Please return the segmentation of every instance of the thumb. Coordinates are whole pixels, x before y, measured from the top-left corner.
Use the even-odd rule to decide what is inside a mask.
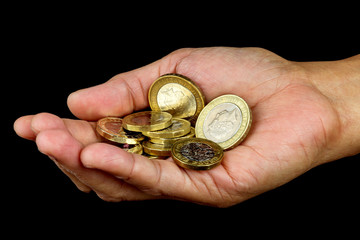
[[[151,84],[160,76],[167,73],[174,73],[178,62],[192,51],[191,49],[180,49],[155,62],[135,70],[119,74],[115,76],[105,83],[92,87],[77,91],[69,95],[68,100],[68,106],[71,112],[80,119],[89,120],[97,120],[102,117],[107,116],[121,116],[148,107],[148,102],[147,95]]]

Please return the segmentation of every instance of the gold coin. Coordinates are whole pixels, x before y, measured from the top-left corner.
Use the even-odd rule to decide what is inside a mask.
[[[170,156],[171,154],[171,147],[164,147],[163,145],[159,144],[152,143],[149,141],[145,141],[142,143],[143,147],[143,151],[148,154],[150,155],[161,156]]]
[[[224,155],[223,150],[220,146],[212,141],[206,139],[198,138],[188,138],[190,139],[185,139],[175,142],[171,149],[171,155],[176,164],[182,167],[190,169],[199,170],[206,170],[211,169],[220,164],[222,160]]]
[[[173,118],[172,120],[172,124],[168,127],[164,129],[156,131],[143,132],[142,134],[148,137],[153,138],[173,138],[183,136],[189,133],[191,125],[190,122],[184,119]]]
[[[166,159],[170,156],[161,156],[151,155],[144,152],[142,155],[150,159],[160,159],[161,160]]]
[[[141,142],[145,138],[141,133],[135,132],[128,132],[124,130],[122,126],[122,121],[124,121],[120,118],[114,117],[106,117],[101,119],[97,121],[96,129],[99,134],[100,135],[108,140],[119,143],[126,144],[137,144]]]
[[[142,144],[125,144],[119,143],[105,139],[104,142],[111,145],[118,147],[130,153],[138,154],[142,154],[143,153],[143,149]]]
[[[174,138],[150,138],[150,142],[164,145],[164,147],[171,147],[176,141],[187,138],[191,138],[195,136],[195,128],[191,127],[190,132],[187,134],[183,136]]]
[[[120,148],[130,153],[138,154],[142,154],[143,153],[143,149],[142,144],[122,144],[117,146],[121,147]]]
[[[199,116],[195,127],[196,137],[209,139],[219,144],[224,150],[233,148],[242,142],[249,132],[252,120],[251,110],[245,101],[238,96],[229,94],[230,95],[223,95],[212,100],[202,111]]]
[[[160,130],[166,128],[170,126],[172,122],[172,115],[166,112],[148,111],[142,111],[144,112],[139,112],[128,115],[127,116],[123,118],[123,128],[124,128],[130,131],[143,132],[153,131]]]
[[[167,74],[158,78],[150,87],[148,97],[150,106],[152,110],[157,111],[163,111],[171,113],[175,118],[187,118],[191,121],[194,122],[200,113],[203,108],[205,104],[205,98],[200,89],[191,80],[186,77],[180,75],[174,74]]]

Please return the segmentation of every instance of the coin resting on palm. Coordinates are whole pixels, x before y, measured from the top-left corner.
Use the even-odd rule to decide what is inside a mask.
[[[211,141],[206,139],[196,138],[186,139],[180,140],[174,143],[171,149],[171,155],[173,159],[179,166],[190,169],[201,170],[207,170],[212,168],[220,164],[223,158],[223,149],[217,144]]]
[[[204,143],[191,142],[191,143],[185,145],[180,149],[180,153],[185,157],[192,161],[196,161],[200,162],[202,161],[206,161],[214,157],[214,150],[208,145]]]
[[[197,137],[209,139],[219,144],[224,149],[230,149],[241,143],[247,135],[251,125],[252,118],[250,109],[245,101],[238,96],[229,94],[227,95],[223,95],[213,100],[208,104],[205,107],[199,115],[195,128]]]

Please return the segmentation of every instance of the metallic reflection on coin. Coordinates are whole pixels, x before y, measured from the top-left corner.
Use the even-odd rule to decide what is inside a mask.
[[[190,169],[199,170],[206,170],[211,169],[220,164],[222,160],[224,155],[223,150],[220,146],[212,141],[206,139],[198,138],[190,138],[186,139],[180,140],[174,143],[171,149],[171,155],[175,163],[182,167]]]
[[[130,131],[143,132],[160,130],[166,128],[170,126],[172,122],[172,115],[166,112],[148,111],[142,111],[144,112],[139,112],[128,115],[123,118],[123,128],[124,128]]]
[[[149,141],[145,141],[142,143],[144,152],[150,155],[160,156],[162,157],[166,156],[170,156],[171,154],[171,147],[165,147],[165,146],[160,144],[152,143]]]
[[[138,154],[142,154],[143,152],[143,148],[141,144],[136,144],[132,145],[128,144],[119,144],[118,146],[122,149],[130,153]]]
[[[124,144],[137,144],[141,142],[145,138],[141,133],[135,132],[131,132],[125,131],[122,127],[122,120],[121,118],[113,117],[106,117],[99,120],[98,121],[96,126],[96,130],[98,134],[110,141],[111,141]]]
[[[166,147],[171,147],[176,141],[187,138],[191,138],[195,136],[195,128],[191,127],[190,132],[187,134],[183,136],[174,138],[150,138],[150,142],[164,145]]]
[[[203,126],[203,131],[206,138],[216,142],[223,142],[229,139],[234,136],[239,129],[241,125],[242,119],[242,115],[241,111],[238,106],[232,103],[223,103],[214,107],[207,115],[204,121]]]
[[[186,118],[193,122],[194,122],[199,114],[203,108],[205,104],[205,100],[204,96],[199,88],[189,79],[183,76],[175,74],[167,74],[158,78],[150,87],[148,96],[151,109],[155,111],[163,111],[171,113],[175,118]]]
[[[190,122],[184,119],[173,118],[172,120],[172,124],[168,127],[164,129],[156,131],[143,132],[143,136],[144,135],[151,138],[173,138],[183,136],[189,133],[191,125]]]
[[[196,103],[195,96],[188,89],[181,85],[177,83],[167,83],[160,88],[157,95],[157,102],[161,108],[162,111],[167,111],[176,117],[183,118],[195,115],[196,110]]]
[[[219,144],[224,150],[235,147],[242,142],[247,135],[250,129],[252,118],[250,109],[245,101],[241,98],[235,95],[229,95],[223,95],[211,101],[203,110],[200,114],[195,128],[196,132],[196,137],[205,138],[213,141]]]

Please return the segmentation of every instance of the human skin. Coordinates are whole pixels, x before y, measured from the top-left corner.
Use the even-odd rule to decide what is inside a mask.
[[[35,141],[40,152],[49,156],[80,190],[86,192],[95,191],[99,197],[106,201],[123,201],[168,198],[221,207],[228,207],[285,184],[305,172],[319,165],[360,153],[360,55],[337,61],[323,62],[297,62],[289,61],[267,50],[259,48],[234,48],[214,47],[215,48],[180,49],[151,64],[135,70],[117,75],[105,83],[72,93],[68,99],[68,105],[73,114],[82,120],[63,119],[48,113],[40,113],[36,115],[24,116],[16,120],[13,127],[19,136]],[[210,170],[200,171],[185,169],[177,166],[171,158],[164,160],[151,160],[143,156],[128,153],[117,147],[102,142],[95,130],[95,121],[106,116],[122,116],[148,107],[148,90],[154,80],[165,73],[176,73],[189,77],[201,88],[208,102],[222,94],[235,94],[246,100],[252,111],[253,119],[252,127],[246,139],[238,146],[230,151],[226,151],[221,165]]]

